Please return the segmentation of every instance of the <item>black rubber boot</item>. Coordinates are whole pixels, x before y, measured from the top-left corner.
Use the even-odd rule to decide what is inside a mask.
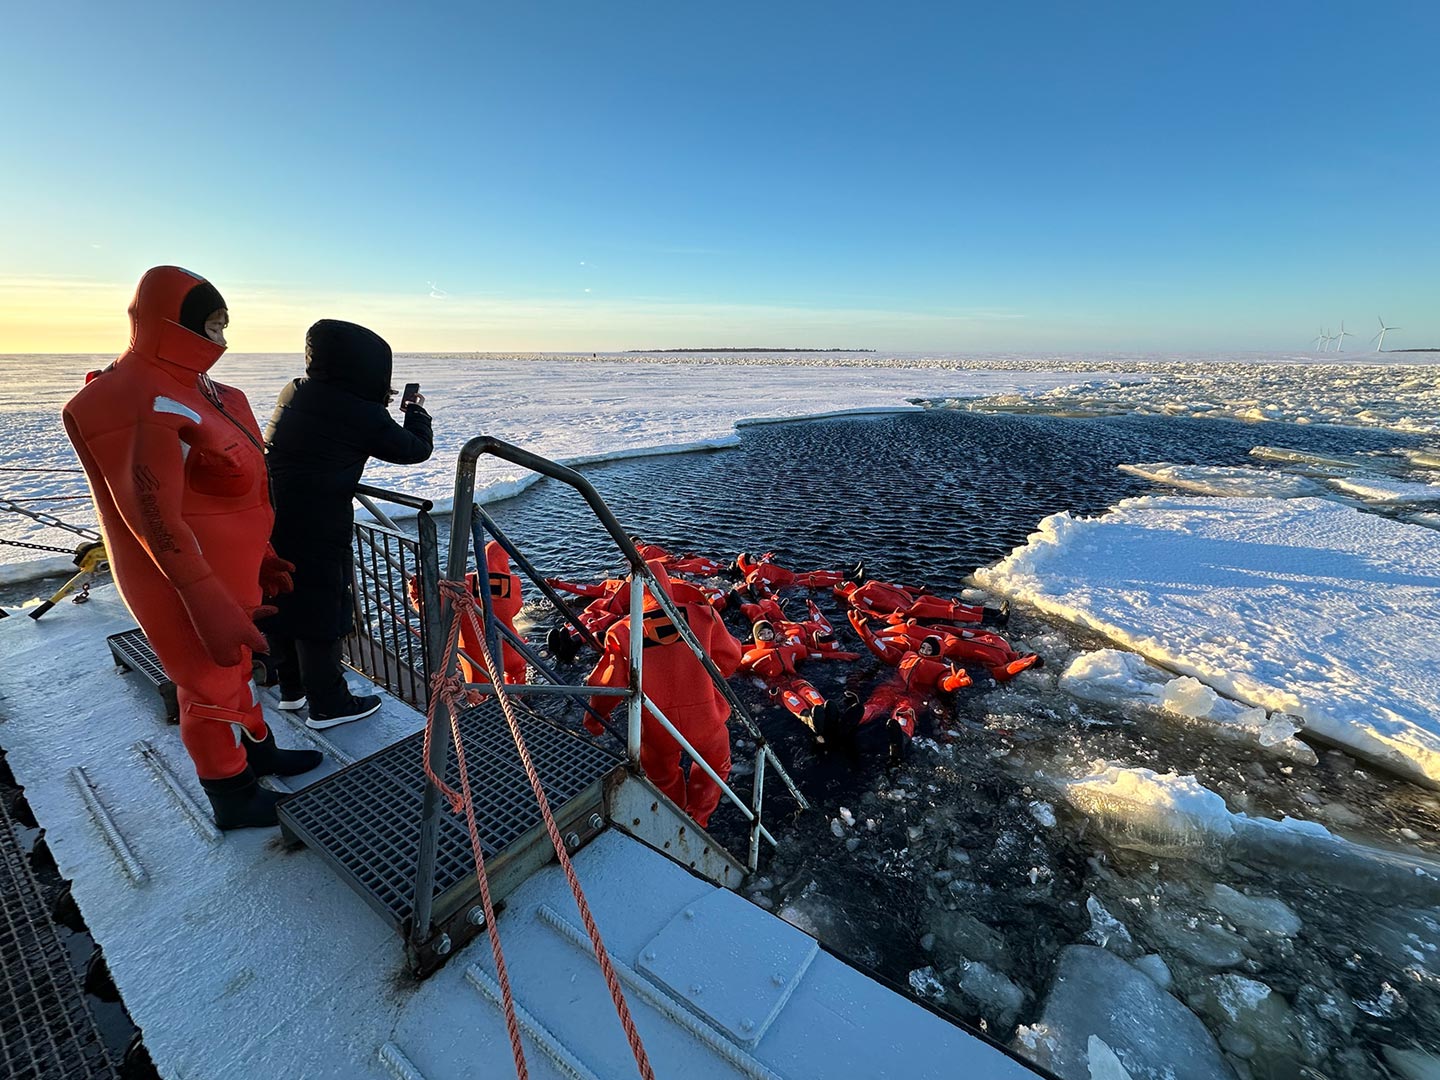
[[[861,560],[856,563],[855,567],[851,570],[849,578],[850,582],[856,585],[860,585],[864,582],[866,575],[865,563]]]
[[[217,779],[199,779],[211,804],[216,825],[223,831],[253,827],[267,827],[279,824],[276,809],[278,794],[260,786],[253,771],[249,767],[232,777]]]
[[[547,633],[546,643],[552,656],[564,663],[572,662],[578,656],[579,648],[579,643],[572,638],[567,628],[563,626],[555,626]]]
[[[1007,599],[997,608],[983,607],[982,625],[990,626],[1001,629],[1006,627],[1010,619],[1010,604]]]
[[[270,775],[293,776],[310,771],[322,764],[323,756],[318,750],[292,750],[277,747],[273,730],[268,730],[264,740],[257,742],[245,741],[248,762],[251,769],[257,777]]]

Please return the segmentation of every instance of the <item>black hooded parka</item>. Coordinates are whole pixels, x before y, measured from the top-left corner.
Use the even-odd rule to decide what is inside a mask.
[[[275,598],[279,613],[264,624],[266,631],[301,639],[334,640],[349,632],[353,622],[349,596],[352,568],[353,494],[369,457],[397,464],[415,464],[429,459],[433,448],[431,417],[414,404],[405,412],[403,427],[392,419],[386,404],[391,388],[392,352],[380,335],[353,323],[324,319],[312,326],[306,336],[306,377],[293,380],[282,391],[264,436],[276,514],[272,543],[278,555],[295,563],[294,592]]]

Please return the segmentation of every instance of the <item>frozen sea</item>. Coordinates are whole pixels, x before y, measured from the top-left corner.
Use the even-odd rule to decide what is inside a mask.
[[[1426,750],[1426,676],[1440,652],[1426,579],[1437,580],[1426,453],[1440,438],[1440,398],[1433,366],[1334,362],[1336,357],[825,357],[399,357],[395,380],[422,382],[442,436],[433,462],[418,468],[374,467],[369,482],[446,500],[457,447],[481,430],[566,460],[598,462],[586,470],[628,526],[666,543],[728,556],[741,546],[773,550],[801,568],[869,562],[876,573],[959,592],[978,568],[985,588],[1023,600],[1011,636],[1046,655],[1047,667],[1003,688],[982,684],[925,717],[922,740],[897,769],[820,755],[755,686],[743,690],[821,811],[784,825],[784,846],[749,894],[844,953],[1068,1076],[1163,1077],[1181,1054],[1205,1078],[1427,1076],[1440,1055],[1439,802],[1429,788],[1395,777],[1377,748],[1345,743],[1346,724],[1382,706],[1392,729],[1361,731]],[[82,522],[80,491],[73,461],[56,421],[60,404],[101,357],[2,357],[4,495]],[[589,551],[584,532],[554,536],[559,494],[494,465],[481,475],[501,521],[550,569],[600,576],[614,567]],[[1108,1026],[1056,989],[1089,981],[1134,1011],[1180,1009],[1167,1042]],[[225,357],[217,375],[247,391],[262,421],[298,357]],[[1216,592],[1216,559],[1238,572],[1266,571],[1263,590]],[[864,667],[816,673],[822,689],[864,688],[880,673]],[[0,536],[66,545],[67,536],[6,522]],[[770,427],[750,422],[860,410],[870,415]],[[1363,612],[1369,599],[1385,604],[1375,618],[1336,626],[1326,615]],[[1356,594],[1351,609],[1328,568],[1342,557]],[[723,449],[671,458],[604,459],[700,447]],[[1276,557],[1258,567],[1238,557],[1259,547]]]

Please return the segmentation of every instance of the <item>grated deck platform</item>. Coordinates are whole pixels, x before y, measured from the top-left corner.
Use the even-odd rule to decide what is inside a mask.
[[[419,732],[327,777],[286,799],[278,809],[283,829],[327,860],[335,871],[379,913],[403,932],[414,911],[415,875],[425,777],[422,766],[423,732]],[[498,704],[492,700],[461,713],[460,722],[478,824],[487,863],[543,828],[539,809]],[[583,794],[622,763],[622,759],[590,741],[521,710],[521,729],[556,818],[562,819],[562,808]],[[436,864],[435,896],[440,898],[451,888],[474,882],[474,862],[465,821],[442,804]],[[446,781],[459,789],[452,746],[448,758]],[[437,899],[437,919],[448,914]],[[550,848],[548,836],[535,840]]]
[[[137,628],[108,636],[106,641],[117,666],[130,671],[136,671],[152,685],[165,704],[167,720],[178,723],[179,713],[175,687],[164,670],[143,631]]]
[[[85,1078],[113,1078],[115,1074],[66,950],[59,939],[26,858],[19,845],[7,807],[0,798],[0,1075],[15,1080],[81,1080]]]

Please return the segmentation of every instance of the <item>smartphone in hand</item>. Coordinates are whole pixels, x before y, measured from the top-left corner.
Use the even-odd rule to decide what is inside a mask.
[[[419,394],[420,386],[419,382],[414,382],[405,384],[399,406],[400,411],[405,412],[415,401]]]

